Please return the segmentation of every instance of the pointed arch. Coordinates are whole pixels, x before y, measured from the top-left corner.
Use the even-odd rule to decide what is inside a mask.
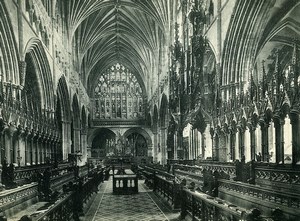
[[[54,107],[54,100],[53,83],[51,71],[48,59],[46,53],[42,44],[40,40],[39,39],[34,37],[29,40],[27,44],[25,49],[24,58],[23,58],[26,62],[26,60],[30,59],[34,67],[33,67],[36,73],[36,77],[39,85],[39,92],[41,95],[41,102],[43,106],[51,108]],[[26,82],[26,78],[27,73],[26,72],[24,78]],[[24,82],[25,85],[27,83],[25,82]]]
[[[86,109],[84,105],[83,105],[81,109],[81,128],[84,130],[86,130],[87,126],[87,120]]]
[[[128,129],[124,134],[123,137],[126,138],[130,135],[134,133],[135,133],[139,134],[143,136],[147,142],[147,145],[150,146],[152,145],[152,141],[151,137],[146,131],[141,128],[132,128]]]
[[[61,111],[62,117],[61,115],[62,120],[68,121],[72,120],[70,119],[71,115],[71,111],[70,106],[71,108],[69,94],[67,83],[64,75],[59,79],[57,89],[57,96],[59,100],[61,109]]]
[[[2,76],[2,81],[7,82],[11,81],[12,83],[19,84],[20,80],[19,69],[19,58],[18,54],[17,45],[13,32],[13,29],[11,23],[9,19],[9,15],[7,11],[3,1],[0,1],[0,73]]]
[[[153,132],[157,132],[158,124],[158,110],[157,105],[154,106],[153,117],[153,121],[152,128]]]
[[[77,96],[77,94],[75,94],[73,95],[72,106],[72,120],[74,128],[79,129],[81,125],[80,124],[80,111],[79,102]]]
[[[104,133],[111,135],[108,137],[112,137],[115,138],[116,136],[115,132],[114,132],[111,130],[107,128],[99,128],[95,129],[89,130],[88,135],[88,142],[89,146],[93,147],[93,145],[97,139],[97,137],[101,137],[102,134],[106,134]]]

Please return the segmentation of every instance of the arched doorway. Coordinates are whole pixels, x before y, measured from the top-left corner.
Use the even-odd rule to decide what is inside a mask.
[[[131,153],[133,156],[134,157],[145,157],[147,156],[147,152],[148,146],[147,148],[147,143],[146,139],[139,133],[135,132],[131,134],[127,137],[127,140],[130,147]]]
[[[11,83],[8,92],[11,99],[13,94],[17,92],[18,99],[22,102],[21,107],[28,121],[26,131],[27,135],[26,137],[12,136],[13,142],[11,146],[13,146],[13,154],[7,155],[14,158],[10,161],[22,165],[26,165],[41,164],[55,159],[51,158],[55,155],[56,147],[59,142],[56,136],[52,136],[53,139],[47,139],[52,135],[48,131],[43,129],[44,122],[47,122],[47,127],[54,128],[57,130],[56,124],[52,120],[52,115],[54,107],[55,107],[54,102],[53,84],[51,72],[48,60],[42,44],[38,39],[34,38],[27,43],[22,64],[22,75],[20,82],[23,89],[20,93],[14,90]]]
[[[60,160],[65,160],[68,158],[68,154],[71,152],[70,147],[70,143],[71,129],[70,131],[71,123],[71,102],[70,100],[68,86],[66,80],[64,76],[63,76],[59,79],[57,87],[57,99],[56,112],[58,129],[61,136],[61,143],[58,147],[58,151],[60,156]]]
[[[114,132],[110,130],[105,128],[100,128],[102,129],[97,130],[92,141],[91,154],[91,158],[103,159],[109,156],[113,156],[117,154],[116,150],[115,145],[116,136]]]
[[[141,163],[152,162],[152,157],[148,155],[148,149],[151,145],[152,147],[152,142],[151,138],[147,132],[141,128],[131,128],[125,132],[123,136],[126,144],[125,147],[126,151],[126,154],[132,156],[134,162],[139,164]]]

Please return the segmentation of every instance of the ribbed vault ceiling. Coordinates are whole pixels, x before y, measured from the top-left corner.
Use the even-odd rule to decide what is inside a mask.
[[[89,88],[93,88],[92,82],[96,82],[97,76],[105,70],[116,63],[121,63],[130,69],[137,77],[143,87],[147,78],[147,74],[150,73],[157,51],[166,39],[165,33],[168,33],[171,7],[172,0],[77,0],[67,2],[67,11],[69,30],[71,30],[69,34],[76,52],[78,60],[78,69],[81,73],[83,82],[89,85]]]

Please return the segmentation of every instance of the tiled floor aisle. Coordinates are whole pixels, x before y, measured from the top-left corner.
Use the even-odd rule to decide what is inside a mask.
[[[162,221],[169,220],[166,216],[152,199],[148,193],[149,190],[146,190],[141,183],[143,181],[139,181],[139,193],[132,195],[112,195],[112,181],[110,180],[102,184],[100,190],[89,211],[86,215],[86,220],[99,221]]]

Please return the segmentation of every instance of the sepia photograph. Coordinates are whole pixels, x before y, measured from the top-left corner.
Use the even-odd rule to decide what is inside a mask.
[[[0,221],[300,221],[300,0],[0,0]]]

